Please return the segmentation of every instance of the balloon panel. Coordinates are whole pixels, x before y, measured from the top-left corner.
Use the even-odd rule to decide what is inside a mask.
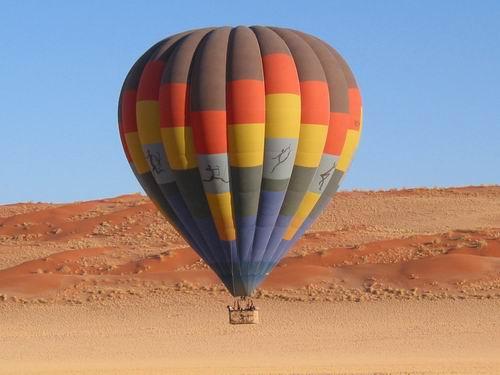
[[[137,179],[160,211],[217,274],[232,294],[239,296],[250,295],[319,215],[335,193],[348,168],[359,141],[362,124],[361,96],[352,72],[337,51],[319,39],[295,30],[270,27],[245,27],[200,29],[177,34],[163,40],[152,47],[133,65],[125,80],[120,95],[118,115],[120,134],[127,159]]]

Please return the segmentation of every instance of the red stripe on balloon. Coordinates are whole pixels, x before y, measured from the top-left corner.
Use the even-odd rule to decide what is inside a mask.
[[[129,163],[132,163],[132,159],[125,139],[125,133],[122,125],[120,123],[119,125],[119,130],[120,138],[124,151],[124,152]]]
[[[285,93],[300,94],[300,89],[297,71],[293,58],[289,55],[284,53],[275,53],[263,56],[263,65],[265,85],[266,94]]]
[[[193,131],[193,135],[195,147],[198,154],[208,154],[227,153],[227,136],[226,115],[226,111],[198,111],[190,113],[190,120]]]
[[[122,117],[122,125],[124,133],[135,132],[137,131],[136,112],[136,102],[137,92],[134,90],[126,90],[123,92],[122,99],[121,113]]]
[[[349,107],[349,111],[353,118],[352,129],[359,130],[360,128],[361,115],[361,111],[362,101],[359,89],[355,88],[348,89]]]
[[[329,90],[327,82],[317,81],[305,81],[300,83],[301,103],[301,123],[308,124],[321,124],[328,125],[330,120],[330,113]]]
[[[173,127],[179,127],[190,126],[189,122],[186,120],[189,113],[189,86],[185,83],[168,83],[162,85],[159,90],[160,116],[160,127],[164,128]]]
[[[227,83],[227,97],[226,101],[228,124],[265,123],[265,89],[264,82],[260,80],[236,80]]]
[[[345,142],[348,129],[352,127],[352,115],[345,113],[331,113],[329,127],[326,141],[324,149],[324,153],[333,155],[340,156],[343,147]]]
[[[163,70],[165,63],[162,61],[158,60],[156,61],[151,61],[147,63],[142,73],[137,91],[137,101],[146,100],[156,100],[158,99],[160,83]]]

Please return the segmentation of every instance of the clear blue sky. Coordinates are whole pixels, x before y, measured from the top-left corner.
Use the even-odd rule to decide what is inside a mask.
[[[116,108],[119,90],[126,73],[137,57],[151,45],[165,36],[188,29],[212,25],[272,25],[296,28],[318,36],[338,49],[351,65],[362,90],[364,105],[364,131],[358,153],[343,185],[344,189],[381,189],[420,186],[445,186],[500,183],[500,1],[310,1],[56,1],[34,1],[2,0],[0,11],[0,202],[32,201],[69,201],[111,196],[140,190],[123,156],[117,131]]]

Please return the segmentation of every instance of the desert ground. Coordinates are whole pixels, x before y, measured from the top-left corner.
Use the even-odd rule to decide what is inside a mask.
[[[254,300],[259,309],[261,324],[229,326],[225,306],[233,300],[206,265],[163,218],[147,198],[139,194],[67,204],[21,203],[0,206],[0,374],[367,374],[500,374],[500,186],[480,186],[476,187],[339,192],[321,217],[282,261],[256,293]]]

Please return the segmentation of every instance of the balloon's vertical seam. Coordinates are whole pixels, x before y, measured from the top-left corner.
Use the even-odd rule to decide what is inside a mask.
[[[315,176],[321,160],[322,151],[326,141],[329,124],[329,91],[324,71],[319,60],[308,44],[298,36],[284,29],[272,28],[288,46],[296,65],[300,84],[301,110],[300,130],[297,154],[294,163],[289,185],[272,234],[265,253],[265,257],[268,261],[264,265],[264,269],[268,271],[283,239],[289,239],[288,236],[291,231],[287,230],[293,223],[293,218],[297,215],[304,215],[305,208],[302,203],[304,199],[306,203],[313,204],[318,197],[318,191],[307,191]]]
[[[292,30],[308,42],[321,57],[322,63],[330,72],[329,84],[331,88],[332,98],[331,128],[328,136],[329,140],[325,149],[325,153],[337,154],[338,166],[343,156],[344,164],[335,169],[332,177],[317,203],[310,209],[310,213],[295,233],[287,246],[282,248],[280,252],[276,255],[271,268],[275,266],[290,247],[301,237],[330,201],[337,190],[342,179],[345,175],[349,163],[357,146],[362,126],[361,121],[361,100],[354,76],[340,54],[327,44],[319,39],[304,33]],[[340,68],[340,74],[331,71]],[[345,87],[339,93],[339,86]],[[350,133],[351,141],[347,138]]]
[[[160,113],[158,97],[159,93],[160,79],[165,62],[177,43],[185,37],[184,33],[173,37],[161,45],[150,58],[141,73],[137,89],[136,104],[136,123],[138,136],[144,156],[152,176],[167,203],[182,226],[187,228],[191,225],[183,200],[179,198],[179,192],[162,144],[160,128]],[[195,231],[188,232],[191,242],[200,247],[199,237]]]
[[[190,115],[190,103],[191,77],[194,67],[194,57],[206,37],[213,29],[195,31],[189,34],[184,41],[172,54],[166,64],[162,74],[159,98],[161,103],[160,122],[162,139],[179,190],[195,223],[193,227],[199,230],[206,245],[205,251],[212,257],[219,270],[218,275],[229,289],[233,288],[229,279],[231,277],[230,262],[220,250],[220,243],[204,191],[201,177],[198,168],[198,164]]]
[[[220,242],[220,250],[225,256],[231,270],[239,263],[236,245],[236,235],[234,223],[230,184],[230,173],[227,149],[226,72],[227,48],[230,28],[225,27],[216,29],[210,32],[199,46],[194,56],[190,90],[190,119],[193,131],[194,144],[197,156],[198,168],[203,183],[203,187]],[[231,273],[233,293],[236,293],[234,278],[234,273]]]
[[[181,232],[185,232],[185,228],[179,221],[172,209],[163,197],[151,174],[151,172],[142,152],[137,131],[135,105],[137,94],[138,81],[141,73],[147,61],[154,52],[162,45],[173,37],[163,40],[152,47],[143,55],[139,58],[130,71],[125,80],[121,92],[119,126],[121,130],[125,145],[132,162],[133,171],[139,182],[153,202],[173,226]],[[193,244],[192,239],[186,232],[184,235],[189,244]]]
[[[185,185],[196,185],[196,181],[190,180],[186,182],[187,174],[182,172],[193,167],[197,175],[196,163],[192,138],[191,129],[188,125],[185,112],[188,73],[189,69],[185,69],[181,82],[169,82],[168,76],[165,83],[164,77],[170,75],[173,61],[180,50],[186,50],[185,45],[196,46],[201,38],[212,29],[202,29],[191,32],[176,42],[171,48],[157,53],[156,58],[164,63],[156,83],[159,109],[159,120],[156,140],[163,149],[173,182],[171,187],[165,192],[167,196],[197,243],[197,251],[207,264],[221,277],[224,273],[223,266],[214,255],[217,246],[212,246],[213,241],[207,236],[211,231],[198,224],[196,210],[193,206],[193,194],[189,194],[189,190],[185,189]],[[172,107],[172,102],[181,104],[180,108]],[[209,216],[207,208],[205,216]],[[201,186],[201,179],[197,184]]]
[[[256,26],[251,28],[256,36],[259,45],[264,73],[265,95],[265,144],[263,174],[257,222],[252,252],[253,266],[251,272],[254,276],[251,288],[254,288],[265,276],[259,264],[265,262],[264,255],[287,190],[296,156],[300,130],[300,113],[301,109],[300,88],[297,70],[290,51],[286,44],[275,32],[268,28]]]
[[[227,89],[226,96],[227,106],[228,152],[231,171],[230,185],[236,226],[238,255],[240,260],[240,275],[246,288],[250,287],[251,270],[250,269],[252,246],[255,232],[262,176],[264,152],[265,120],[265,94],[262,62],[256,37],[250,29],[245,27],[237,27],[232,30],[229,39],[227,65]]]

